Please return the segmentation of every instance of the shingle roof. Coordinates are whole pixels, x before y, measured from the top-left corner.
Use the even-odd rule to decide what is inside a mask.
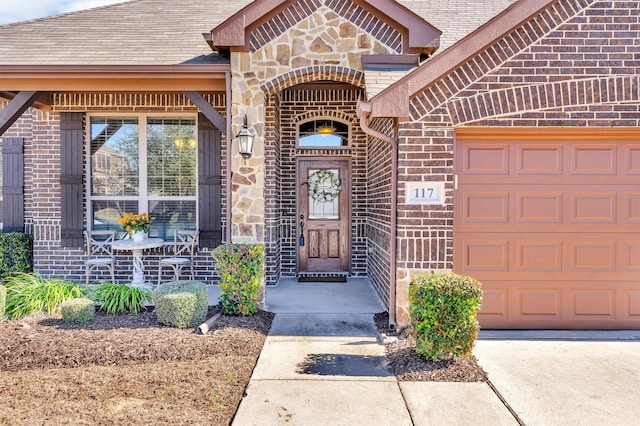
[[[128,2],[19,23],[0,26],[0,65],[62,65],[66,64],[85,65],[167,65],[185,63],[208,64],[227,60],[213,53],[203,38],[202,33],[209,31],[252,1],[246,0],[135,0]],[[440,50],[451,45],[512,4],[516,0],[398,0],[401,4],[415,12],[443,32]]]
[[[74,64],[90,65],[95,64],[124,65],[168,65],[184,63],[210,64],[220,62],[218,55],[213,53],[203,38],[202,33],[207,32],[250,2],[234,0],[135,0],[118,4],[8,25],[0,27],[0,64],[44,64],[51,65]]]

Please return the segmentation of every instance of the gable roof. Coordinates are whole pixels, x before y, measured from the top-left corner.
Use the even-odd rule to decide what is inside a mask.
[[[371,12],[377,15],[379,19],[389,25],[403,30],[406,36],[405,54],[410,48],[419,51],[425,47],[433,46],[433,41],[440,37],[440,31],[412,11],[394,0],[366,0],[362,1],[312,0],[308,1],[294,0],[259,0],[253,2],[235,14],[213,29],[207,39],[212,49],[224,51],[234,48],[240,50],[249,50],[252,44],[248,36],[250,31],[280,14],[280,18],[277,25],[271,26],[263,32],[272,39],[298,22],[305,19],[322,6],[330,8],[338,15],[355,23],[361,20],[367,21],[367,15]]]
[[[371,117],[396,117],[405,119],[409,117],[409,99],[493,43],[515,28],[558,0],[519,0],[467,36],[393,84],[374,96],[371,100]]]

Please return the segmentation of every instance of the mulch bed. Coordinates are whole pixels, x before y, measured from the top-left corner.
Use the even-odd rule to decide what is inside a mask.
[[[389,320],[387,312],[375,314],[374,319],[379,332],[386,336],[394,336],[385,346],[386,358],[392,371],[399,381],[429,381],[452,382],[487,382],[486,372],[479,366],[476,359],[473,355],[469,357],[463,356],[450,360],[444,360],[436,362],[426,359],[418,355],[415,350],[415,339],[408,329],[392,330],[388,327]]]
[[[65,324],[60,317],[35,317],[0,323],[0,424],[25,425],[102,424],[125,425],[149,423],[218,425],[229,424],[241,399],[263,345],[274,315],[265,311],[251,317],[220,317],[206,336],[196,335],[193,329],[178,329],[159,325],[152,309],[137,315],[106,315],[98,312],[95,320],[83,325]],[[217,310],[211,307],[209,317]]]

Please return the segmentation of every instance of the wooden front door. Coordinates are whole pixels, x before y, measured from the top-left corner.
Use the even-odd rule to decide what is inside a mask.
[[[298,159],[297,175],[298,189],[297,197],[298,201],[298,271],[322,273],[339,272],[348,272],[350,263],[350,230],[351,226],[350,207],[351,180],[350,171],[350,160],[340,158],[324,159]]]

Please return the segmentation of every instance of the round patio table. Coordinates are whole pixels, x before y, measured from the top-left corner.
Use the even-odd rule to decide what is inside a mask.
[[[151,288],[151,284],[145,283],[144,274],[143,250],[157,248],[162,246],[165,240],[158,238],[147,238],[141,241],[135,241],[131,239],[126,239],[114,241],[112,244],[112,249],[119,251],[131,251],[133,259],[133,271],[131,285],[132,287]]]

